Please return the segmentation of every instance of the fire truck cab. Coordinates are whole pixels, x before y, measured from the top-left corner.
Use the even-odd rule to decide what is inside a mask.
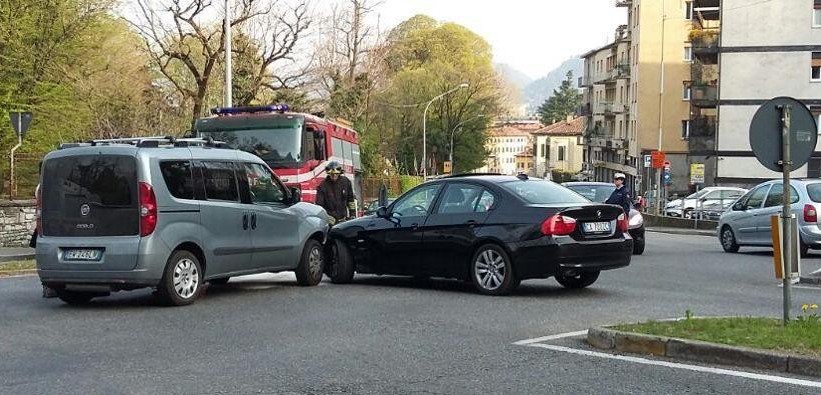
[[[343,165],[346,175],[353,184],[358,206],[362,208],[362,178],[362,164],[357,132],[348,124],[340,121],[332,121],[309,114],[289,112],[286,105],[216,108],[211,110],[212,116],[199,119],[195,122],[194,133],[197,137],[209,138],[226,143],[234,148],[255,154],[265,161],[287,186],[299,188],[303,201],[315,203],[318,185],[326,178],[325,167],[333,160]]]

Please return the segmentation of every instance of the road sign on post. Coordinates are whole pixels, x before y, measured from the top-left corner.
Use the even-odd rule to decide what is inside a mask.
[[[444,173],[447,174],[452,174],[452,162],[450,161],[444,161],[443,170]]]
[[[666,161],[666,156],[663,152],[659,151],[655,151],[651,152],[651,164],[653,168],[658,169],[663,168]]]
[[[652,163],[651,156],[652,155],[644,155],[643,158],[644,168],[650,168]]]
[[[14,159],[16,150],[20,148],[22,144],[23,137],[28,129],[34,115],[30,112],[11,112],[9,113],[12,126],[16,133],[18,138],[18,143],[10,150],[9,185],[10,197],[16,196],[17,192],[15,174],[15,159]]]
[[[695,185],[704,184],[705,182],[705,165],[702,163],[692,163],[690,167],[690,183]]]
[[[754,116],[750,126],[750,145],[759,162],[770,170],[782,172],[783,196],[781,218],[782,263],[783,305],[783,322],[786,326],[790,320],[792,267],[797,267],[794,263],[798,258],[796,244],[797,236],[793,226],[793,217],[790,203],[791,199],[790,172],[805,165],[815,150],[817,139],[817,128],[816,121],[807,107],[798,100],[787,97],[779,97],[769,101],[761,106]]]

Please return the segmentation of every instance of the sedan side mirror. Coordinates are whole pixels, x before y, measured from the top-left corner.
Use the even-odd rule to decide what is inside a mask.
[[[289,200],[291,204],[296,204],[300,202],[301,202],[301,194],[299,189],[295,187],[291,187],[289,190],[291,195]]]
[[[376,216],[380,218],[388,218],[388,211],[386,207],[382,206],[376,209]]]

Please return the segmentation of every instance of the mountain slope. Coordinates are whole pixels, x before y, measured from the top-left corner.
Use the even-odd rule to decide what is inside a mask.
[[[499,74],[521,91],[530,84],[534,81],[531,77],[509,65],[503,63],[495,64],[495,68],[498,74]]]
[[[533,113],[542,103],[552,95],[553,90],[559,87],[561,83],[566,77],[568,71],[573,71],[573,85],[577,86],[577,78],[583,74],[583,60],[579,58],[570,58],[545,76],[534,81],[527,85],[523,90],[523,98],[529,113]]]

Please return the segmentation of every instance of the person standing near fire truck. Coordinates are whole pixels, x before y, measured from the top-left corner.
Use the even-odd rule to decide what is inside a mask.
[[[317,188],[317,193],[316,204],[324,208],[333,219],[331,223],[337,223],[355,216],[355,198],[351,182],[346,177],[342,176],[343,172],[342,166],[337,161],[331,161],[326,168],[327,175],[325,179]]]

